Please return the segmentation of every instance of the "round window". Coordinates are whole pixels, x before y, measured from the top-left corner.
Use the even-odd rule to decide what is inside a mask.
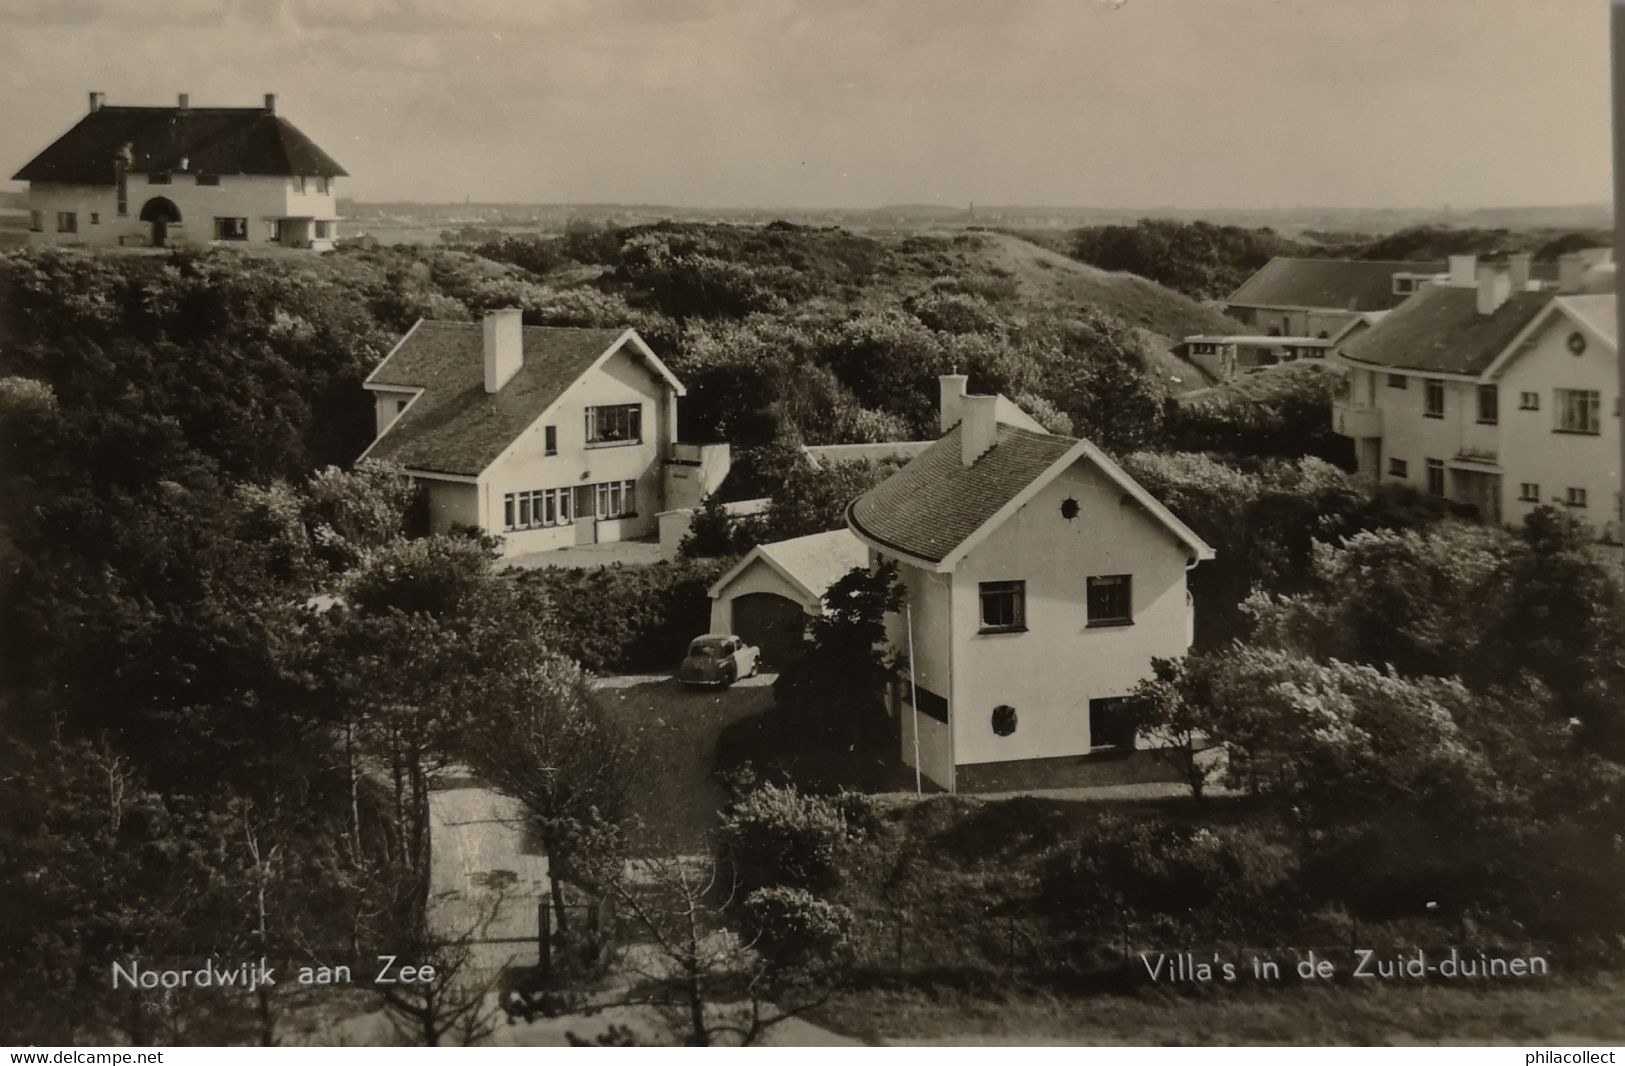
[[[1567,340],[1567,345],[1572,354],[1577,355],[1583,354],[1587,346],[1587,342],[1585,336],[1581,333],[1577,331],[1570,334]]]
[[[1016,710],[1011,706],[1007,705],[1001,705],[993,709],[991,723],[993,732],[999,736],[1009,736],[1015,731],[1017,722]]]
[[[1060,508],[1060,512],[1063,518],[1068,520],[1072,520],[1076,518],[1080,511],[1080,506],[1077,500],[1069,497],[1062,502]]]

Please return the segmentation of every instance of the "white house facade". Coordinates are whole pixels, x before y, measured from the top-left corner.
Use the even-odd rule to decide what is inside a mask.
[[[101,93],[90,93],[90,112],[14,176],[29,183],[30,243],[77,246],[125,246],[270,245],[319,251],[332,248],[337,237],[337,180],[347,172],[287,120],[277,115],[272,93],[259,108],[194,108],[184,93],[175,107],[129,107],[107,105]]]
[[[488,312],[481,323],[418,321],[363,384],[374,394],[375,441],[362,456],[400,464],[426,489],[431,532],[466,526],[502,538],[505,554],[547,551],[574,545],[642,538],[654,534],[657,513],[669,507],[695,506],[727,471],[726,463],[709,462],[712,447],[677,444],[677,401],[684,387],[633,330],[576,329],[524,326],[517,308]]]
[[[903,759],[945,790],[977,790],[987,769],[1024,761],[1080,757],[1118,758],[1133,753],[1137,741],[1125,722],[1126,699],[1141,680],[1151,677],[1153,658],[1181,656],[1192,643],[1194,608],[1187,590],[1187,572],[1214,551],[1094,445],[1001,421],[1002,397],[965,395],[963,376],[942,378],[944,436],[921,456],[849,506],[848,527],[870,550],[872,563],[895,562],[906,591],[907,609],[887,622],[892,651],[909,657],[911,671],[894,692]]]
[[[1541,504],[1566,508],[1603,539],[1618,540],[1620,472],[1618,360],[1613,292],[1551,291],[1520,281],[1503,268],[1458,262],[1454,282],[1429,286],[1375,327],[1339,350],[1336,361],[1347,370],[1346,389],[1333,408],[1333,429],[1354,441],[1359,474],[1370,482],[1403,483],[1426,493],[1473,507],[1485,521],[1516,524]],[[1584,281],[1570,280],[1568,289],[1586,288]]]

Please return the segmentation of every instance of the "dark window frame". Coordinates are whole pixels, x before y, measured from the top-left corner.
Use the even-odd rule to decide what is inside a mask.
[[[1518,499],[1522,502],[1539,502],[1540,496],[1540,488],[1539,483],[1520,483],[1520,489]]]
[[[1539,392],[1529,391],[1521,391],[1520,396],[1519,409],[1527,411],[1536,411],[1540,410],[1540,396]]]
[[[1131,574],[1091,575],[1086,580],[1086,626],[1090,629],[1133,625],[1133,587]]]
[[[584,410],[585,445],[590,448],[638,445],[643,443],[643,403],[624,403],[588,406]]]
[[[558,454],[557,427],[553,425],[548,425],[544,427],[544,455],[549,456],[554,456]]]
[[[1601,435],[1601,394],[1599,390],[1554,388],[1554,433],[1593,436]]]
[[[1446,402],[1445,384],[1444,379],[1430,378],[1424,380],[1424,417],[1439,419],[1444,418]]]
[[[1408,379],[1405,375],[1392,373],[1386,374],[1386,387],[1403,390],[1408,389]]]
[[[1135,750],[1135,739],[1138,731],[1133,728],[1133,696],[1091,698],[1088,703],[1090,750],[1094,752],[1111,752],[1127,754]]]
[[[1445,466],[1443,459],[1427,458],[1425,462],[1426,472],[1426,490],[1428,494],[1442,498],[1447,496]]]
[[[56,211],[56,232],[75,234],[79,232],[77,211]]]
[[[1027,631],[1025,605],[1025,580],[982,582],[978,585],[980,633],[985,634],[996,633],[1023,632]],[[995,609],[990,623],[990,605]]]
[[[1393,477],[1408,478],[1408,461],[1397,457],[1390,457],[1388,463],[1388,475]]]
[[[1488,425],[1497,425],[1499,420],[1499,395],[1498,386],[1494,384],[1479,384],[1477,388],[1477,424]]]
[[[240,216],[214,216],[214,239],[221,241],[241,242],[249,240],[248,218]]]

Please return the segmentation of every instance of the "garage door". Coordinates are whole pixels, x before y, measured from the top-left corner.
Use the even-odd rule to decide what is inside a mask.
[[[800,647],[805,616],[801,606],[793,600],[771,593],[749,593],[733,600],[732,613],[733,632],[747,642],[760,647],[764,669],[781,669]]]

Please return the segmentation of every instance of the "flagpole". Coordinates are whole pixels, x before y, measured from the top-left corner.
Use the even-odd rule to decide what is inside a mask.
[[[911,605],[905,599],[905,610],[909,663],[913,736],[913,750],[917,797],[923,794],[920,763],[919,717],[913,641]]]

